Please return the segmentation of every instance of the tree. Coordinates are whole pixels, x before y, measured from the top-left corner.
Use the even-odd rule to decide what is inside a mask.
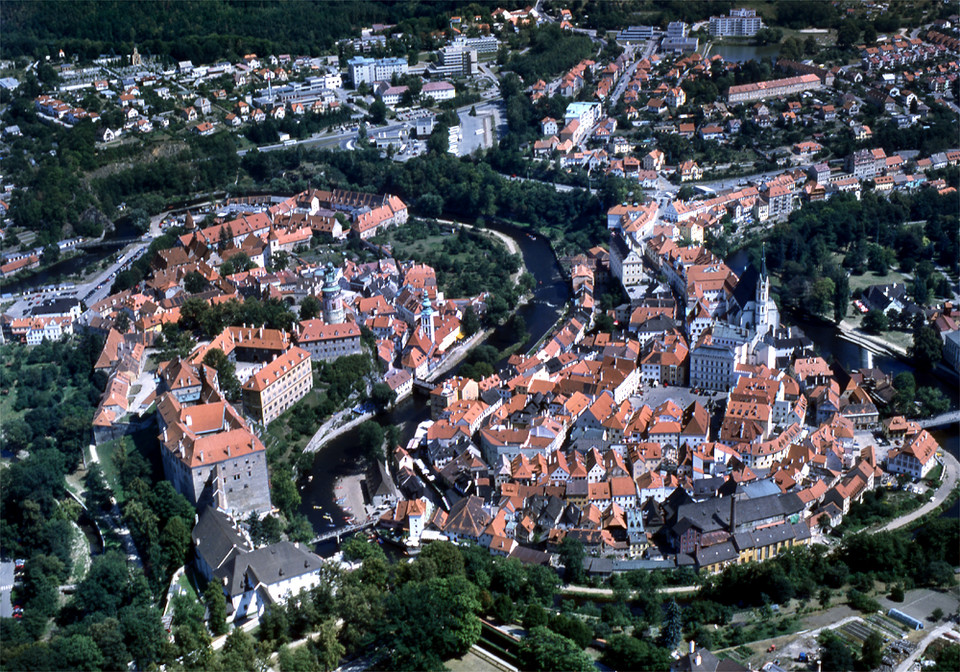
[[[443,123],[438,123],[433,130],[427,140],[427,148],[429,152],[438,155],[444,155],[448,153],[449,149],[449,127]]]
[[[382,460],[384,457],[383,447],[384,435],[382,426],[375,421],[369,420],[364,422],[357,428],[356,436],[357,445],[364,451],[368,458],[375,460]]]
[[[925,371],[932,371],[942,359],[942,342],[935,328],[924,323],[914,332],[913,343],[910,352],[918,369]]]
[[[598,315],[595,321],[595,327],[599,332],[612,333],[615,327],[614,320],[609,314],[604,312]]]
[[[319,661],[324,671],[325,672],[335,669],[346,650],[344,646],[338,641],[338,629],[336,619],[325,619],[321,624],[319,632],[319,637],[314,641],[320,652]]]
[[[207,285],[207,282],[203,275],[196,271],[191,271],[184,279],[184,287],[187,293],[194,294],[204,291]]]
[[[583,544],[579,540],[569,537],[565,537],[558,548],[558,552],[561,562],[565,569],[564,577],[567,582],[573,584],[579,584],[584,582],[586,577],[583,565],[585,554]]]
[[[311,651],[309,646],[303,645],[293,649],[285,645],[278,651],[278,657],[279,667],[281,672],[319,672],[319,664],[316,658]]]
[[[55,244],[50,244],[43,248],[42,257],[45,264],[51,264],[57,262],[60,257],[60,248]]]
[[[371,392],[370,396],[371,400],[381,408],[388,408],[396,399],[396,393],[389,385],[383,382],[376,382],[371,388]]]
[[[950,405],[950,401],[939,388],[926,386],[918,388],[915,397],[916,402],[921,405],[921,414],[925,417],[938,415],[947,411]]]
[[[81,670],[93,672],[101,669],[104,662],[104,657],[93,638],[87,635],[76,634],[66,637],[61,637],[54,640],[60,666],[65,669]]]
[[[516,610],[513,600],[507,594],[501,594],[494,600],[494,615],[502,624],[509,624],[513,622]]]
[[[534,603],[529,605],[524,613],[522,624],[524,629],[531,630],[537,627],[546,626],[549,621],[548,612],[539,604]]]
[[[210,581],[203,595],[208,612],[208,625],[214,636],[219,636],[227,632],[226,616],[226,601],[221,585],[216,581]]]
[[[836,289],[835,282],[830,278],[826,277],[822,277],[815,280],[812,284],[809,295],[809,309],[816,314],[822,314],[826,312],[834,297]]]
[[[132,658],[124,642],[124,635],[119,622],[116,618],[109,617],[99,622],[91,624],[88,630],[89,634],[94,640],[103,657],[102,669],[111,670],[125,669]]]
[[[935,624],[941,620],[942,620],[944,613],[943,608],[937,607],[931,612],[930,617]]]
[[[821,655],[821,661],[822,669],[838,672],[849,672],[854,669],[854,661],[853,656],[846,644],[839,636],[829,630],[824,630],[819,637],[819,642],[822,648]]]
[[[468,306],[463,312],[463,316],[461,322],[461,330],[465,336],[469,337],[476,333],[480,327],[480,322],[472,306]]]
[[[187,558],[191,542],[190,530],[179,516],[174,516],[168,520],[161,533],[159,539],[160,546],[163,550],[164,563],[167,573],[171,574],[178,568],[183,566]]]
[[[375,125],[383,124],[386,118],[387,108],[383,101],[378,99],[370,105],[368,112],[370,122]]]
[[[883,311],[872,309],[864,316],[862,325],[863,329],[870,333],[878,334],[883,331],[885,331],[889,328],[887,317]]]
[[[84,497],[89,508],[95,512],[108,510],[111,506],[111,492],[104,477],[102,468],[98,461],[91,465],[84,479],[84,484],[85,488]]]
[[[574,642],[543,627],[535,627],[521,643],[519,649],[519,657],[522,669],[534,671],[561,670],[576,672],[592,672],[596,668],[588,655],[577,647]]]
[[[636,637],[620,634],[610,637],[602,657],[603,663],[611,668],[621,670],[642,670],[650,672],[664,672],[670,668],[671,659],[668,651]]]
[[[411,581],[404,584],[386,598],[386,615],[378,636],[389,657],[388,669],[403,670],[435,669],[449,658],[462,656],[479,639],[481,627],[478,615],[480,608],[477,587],[460,575],[446,578],[436,578],[421,582]]]
[[[839,323],[845,316],[850,300],[850,295],[849,280],[846,274],[841,271],[834,280],[835,288],[833,299],[834,315],[834,322]]]
[[[682,616],[680,608],[676,601],[672,600],[666,604],[665,613],[665,619],[660,634],[660,645],[669,650],[673,650],[680,641],[682,633]]]
[[[221,662],[223,670],[230,670],[253,669],[253,662],[256,657],[256,650],[254,641],[250,634],[239,628],[230,632],[225,641],[221,651]],[[210,604],[208,599],[207,604],[209,610]],[[222,590],[218,591],[222,596]]]
[[[822,608],[826,609],[830,603],[832,594],[829,588],[824,587],[819,591],[818,596],[818,602]]]
[[[220,348],[212,348],[204,354],[203,363],[217,370],[218,374],[218,380],[220,388],[229,401],[239,401],[241,389],[239,381],[236,376],[236,369],[234,364]]]
[[[884,643],[883,638],[877,630],[872,630],[862,644],[860,660],[860,669],[870,670],[877,669],[880,665],[882,660]]]
[[[308,320],[316,318],[320,313],[322,309],[321,303],[314,295],[308,295],[301,303],[299,312],[301,320]]]

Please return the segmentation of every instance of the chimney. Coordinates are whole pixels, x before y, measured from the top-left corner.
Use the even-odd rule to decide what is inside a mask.
[[[702,662],[702,658],[700,653],[698,652],[696,655],[695,659],[695,663],[696,667],[700,667]]]
[[[736,531],[736,493],[731,495],[730,512],[730,533],[735,535]]]
[[[696,649],[696,645],[695,640],[691,640],[689,643],[689,652],[690,654],[694,654]]]

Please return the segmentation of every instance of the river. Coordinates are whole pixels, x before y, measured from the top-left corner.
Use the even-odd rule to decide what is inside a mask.
[[[538,342],[556,323],[569,300],[570,292],[555,255],[547,239],[504,223],[489,224],[488,227],[513,237],[519,246],[526,268],[538,281],[530,301],[517,311],[525,320],[528,336],[521,349],[525,351]],[[300,483],[301,501],[300,512],[308,518],[317,533],[345,525],[345,518],[336,504],[335,483],[339,477],[358,473],[362,468],[362,461],[353,430],[338,436],[318,450],[306,482]],[[419,423],[429,418],[429,410],[423,399],[414,394],[388,413],[381,414],[377,419],[382,425],[394,425],[401,429],[402,441],[409,441]],[[515,344],[512,331],[504,327],[494,331],[486,342],[502,350]],[[322,555],[330,555],[336,550],[334,541],[320,544],[315,550]],[[333,521],[324,519],[324,514],[329,514]]]
[[[121,242],[115,245],[101,247],[88,251],[83,251],[79,254],[56,262],[25,278],[3,281],[0,285],[2,292],[16,294],[49,284],[58,284],[69,279],[73,274],[83,273],[109,256],[117,253],[125,246]],[[139,231],[127,223],[125,218],[116,223],[113,231],[106,235],[104,242],[108,243],[112,240],[124,240],[140,235]]]
[[[750,60],[754,60],[758,62],[769,60],[775,60],[779,54],[779,45],[775,44],[770,44],[762,46],[729,44],[719,44],[713,43],[708,54],[710,56],[719,54],[723,57],[724,61],[742,63]]]

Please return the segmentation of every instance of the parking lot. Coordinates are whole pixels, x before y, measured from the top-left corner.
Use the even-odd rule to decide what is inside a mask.
[[[5,618],[11,618],[13,615],[13,607],[11,599],[11,592],[14,585],[15,578],[15,566],[13,561],[8,562],[0,562],[0,617]]]

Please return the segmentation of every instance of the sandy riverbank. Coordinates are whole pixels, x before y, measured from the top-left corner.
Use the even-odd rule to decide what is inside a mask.
[[[364,500],[362,482],[365,478],[363,474],[352,474],[347,476],[338,477],[335,481],[335,494],[338,506],[345,517],[353,517],[352,522],[364,522],[368,517],[368,510]]]

